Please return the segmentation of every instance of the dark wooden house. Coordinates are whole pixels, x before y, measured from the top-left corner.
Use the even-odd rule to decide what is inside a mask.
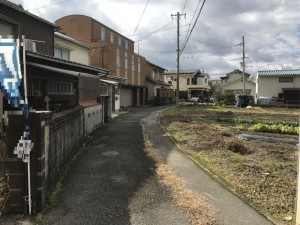
[[[72,62],[32,52],[27,52],[26,56],[27,60],[28,82],[28,94],[29,106],[35,109],[42,110],[46,108],[46,102],[49,101],[49,109],[54,112],[58,112],[79,105],[79,101],[87,99],[97,99],[100,95],[100,77],[108,76],[108,71],[103,69]]]
[[[57,30],[57,25],[50,22],[34,15],[23,9],[22,5],[17,5],[8,1],[4,0],[0,0],[0,35],[4,38],[10,38],[19,39],[23,35],[25,35],[25,39],[34,40],[28,44],[28,49],[35,51],[39,53],[48,55],[53,56],[54,52],[54,31]]]
[[[109,75],[107,70],[65,60],[54,58],[54,33],[57,29],[56,25],[26,11],[20,6],[5,0],[0,0],[0,42],[10,39],[13,43],[18,42],[23,44],[26,37],[26,48],[19,48],[18,62],[21,68],[22,78],[17,90],[21,93],[20,100],[25,100],[25,87],[27,87],[28,105],[30,109],[30,113],[22,107],[17,108],[8,104],[7,95],[0,94],[0,144],[1,166],[5,164],[8,169],[2,174],[9,174],[9,212],[15,213],[30,212],[26,207],[32,206],[33,211],[40,211],[53,187],[61,169],[72,154],[80,145],[85,136],[85,124],[95,118],[99,121],[106,106],[98,105],[86,112],[84,107],[79,106],[79,102],[99,98],[100,94],[100,78]],[[30,127],[31,139],[34,145],[28,160],[32,162],[29,175],[20,157],[16,155],[15,149],[24,134],[24,128]],[[25,201],[32,190],[32,204]],[[32,178],[31,190],[26,187],[28,179]],[[0,70],[0,75],[7,75]],[[48,109],[53,112],[44,112]],[[62,113],[54,114],[62,111]]]

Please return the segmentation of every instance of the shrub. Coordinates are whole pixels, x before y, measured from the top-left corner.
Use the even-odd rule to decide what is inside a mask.
[[[236,101],[235,96],[233,93],[227,93],[225,94],[218,94],[220,95],[216,96],[217,102],[217,104],[222,105],[235,105]]]

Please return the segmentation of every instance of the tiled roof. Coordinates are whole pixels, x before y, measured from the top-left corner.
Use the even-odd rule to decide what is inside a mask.
[[[300,69],[284,69],[282,70],[274,70],[258,71],[257,74],[259,76],[300,76]]]
[[[79,67],[87,69],[92,70],[98,73],[105,74],[109,75],[109,71],[103,68],[100,68],[87,65],[79,63],[66,60],[61,59],[47,55],[46,55],[39,53],[28,51],[26,51],[26,55],[29,56],[46,60],[50,60],[51,61],[68,65],[78,66]]]

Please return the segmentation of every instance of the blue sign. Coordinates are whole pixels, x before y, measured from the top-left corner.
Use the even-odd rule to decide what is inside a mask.
[[[15,40],[11,39],[1,39],[0,35],[0,89],[4,96],[7,100],[9,105],[15,108],[19,108],[22,105],[24,105],[24,101],[21,98],[19,89],[22,81],[22,76],[20,68],[19,57],[19,44]]]

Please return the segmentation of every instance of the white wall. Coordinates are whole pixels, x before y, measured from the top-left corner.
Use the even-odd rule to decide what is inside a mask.
[[[286,82],[279,82],[279,77],[269,76],[258,76],[257,78],[256,97],[256,101],[261,97],[278,97],[278,93],[282,93],[283,92],[282,88],[300,88],[300,77],[295,77],[293,78],[293,82],[289,83],[290,82],[284,83]]]
[[[115,110],[116,112],[120,111],[120,94],[115,94]]]
[[[60,37],[56,36],[54,38],[55,47],[60,48],[62,48],[70,51],[70,61],[71,61],[87,65],[90,65],[89,54],[89,49],[80,45],[64,39]]]
[[[90,106],[84,108],[84,127],[85,135],[87,135],[91,133],[96,129],[101,126],[102,122],[102,105],[100,104],[96,105]]]
[[[243,76],[244,75],[240,73],[236,73],[234,74],[230,74],[229,76],[228,83],[230,83],[234,82],[238,80],[242,80],[241,79]]]
[[[243,81],[242,83],[239,79],[238,81],[231,83],[226,84],[223,86],[222,87],[223,92],[225,93],[227,91],[231,91],[237,94],[237,95],[241,95],[243,91]],[[250,94],[250,95],[254,96],[256,91],[256,87],[254,83],[247,81],[245,83],[245,90],[246,94]]]

